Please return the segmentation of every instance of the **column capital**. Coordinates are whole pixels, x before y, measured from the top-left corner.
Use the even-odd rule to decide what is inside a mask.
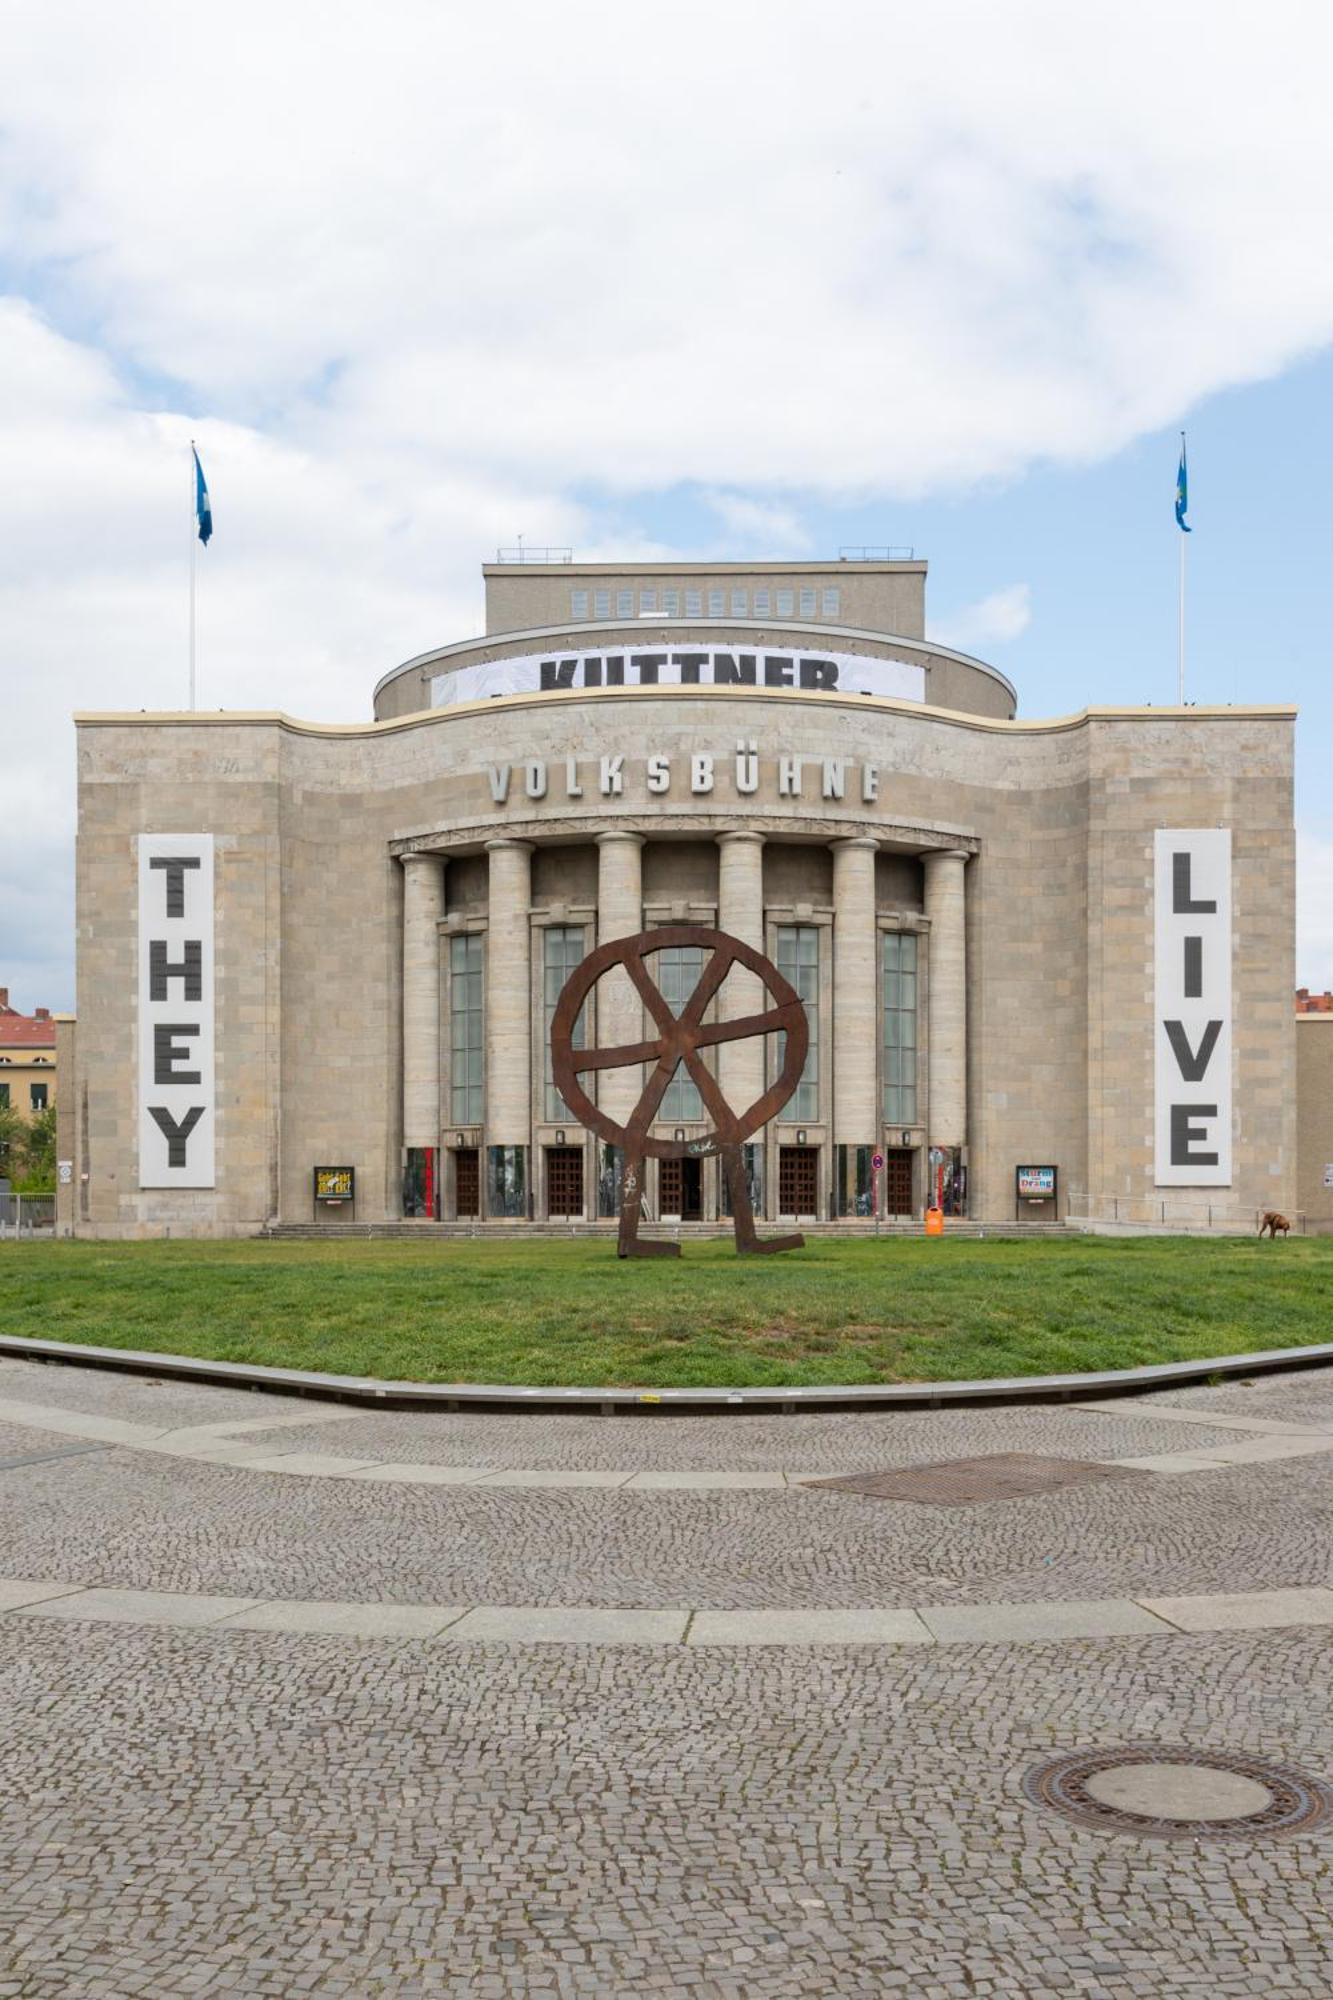
[[[827,845],[836,850],[863,850],[878,851],[880,843],[875,836],[861,834],[850,836],[836,836]]]
[[[531,853],[534,849],[534,842],[513,838],[498,837],[484,842],[486,852],[509,851],[524,853]]]
[[[944,847],[942,848],[931,848],[920,851],[918,857],[923,863],[944,859],[960,861],[965,864],[971,857],[971,849]]]
[[[594,837],[594,841],[597,846],[618,842],[631,843],[642,848],[647,836],[635,830],[616,828],[599,832]]]
[[[435,850],[423,849],[404,852],[397,857],[404,869],[414,862],[430,862],[442,865],[446,859],[445,853]]]
[[[731,843],[736,844],[750,844],[761,846],[765,843],[766,836],[762,832],[745,829],[736,829],[718,833],[714,836],[719,845]]]

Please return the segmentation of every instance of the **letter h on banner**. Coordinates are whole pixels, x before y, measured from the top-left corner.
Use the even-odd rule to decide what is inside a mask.
[[[1158,1186],[1230,1186],[1232,1181],[1231,833],[1227,828],[1155,831],[1155,1181]]]
[[[140,1188],[212,1188],[215,1184],[214,853],[213,835],[140,835],[138,843],[138,1119]]]

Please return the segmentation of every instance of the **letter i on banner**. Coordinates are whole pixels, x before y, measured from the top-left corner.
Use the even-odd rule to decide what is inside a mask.
[[[138,839],[138,1095],[139,1185],[143,1188],[212,1188],[215,1184],[214,847],[211,834],[152,834]]]

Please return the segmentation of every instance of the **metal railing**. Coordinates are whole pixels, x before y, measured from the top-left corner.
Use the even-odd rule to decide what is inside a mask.
[[[0,1197],[0,1237],[19,1237],[54,1231],[56,1201],[54,1195],[3,1193]]]
[[[838,561],[843,562],[857,562],[910,561],[915,559],[914,547],[905,545],[841,545],[838,552]]]
[[[509,564],[571,564],[573,557],[572,548],[528,546],[521,544],[513,548],[497,548],[496,563]]]
[[[1264,1209],[1234,1204],[1225,1199],[1181,1201],[1168,1194],[1158,1196],[1094,1195],[1073,1190],[1068,1194],[1067,1221],[1150,1231],[1257,1235]],[[1294,1209],[1285,1212],[1292,1234],[1306,1234],[1306,1214]]]

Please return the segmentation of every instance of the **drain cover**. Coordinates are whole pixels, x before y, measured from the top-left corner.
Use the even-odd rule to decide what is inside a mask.
[[[1113,1465],[1017,1453],[1011,1453],[927,1464],[877,1473],[857,1474],[801,1482],[811,1487],[860,1493],[873,1497],[945,1506],[971,1505],[1005,1499],[1027,1497],[1094,1482],[1117,1481],[1140,1482],[1151,1475]]]
[[[1043,1764],[1023,1777],[1023,1791],[1031,1802],[1048,1807],[1085,1828],[1150,1837],[1225,1840],[1291,1836],[1313,1830],[1333,1812],[1333,1793],[1320,1781],[1292,1769],[1257,1760],[1158,1745],[1134,1745],[1119,1750],[1078,1752]]]

